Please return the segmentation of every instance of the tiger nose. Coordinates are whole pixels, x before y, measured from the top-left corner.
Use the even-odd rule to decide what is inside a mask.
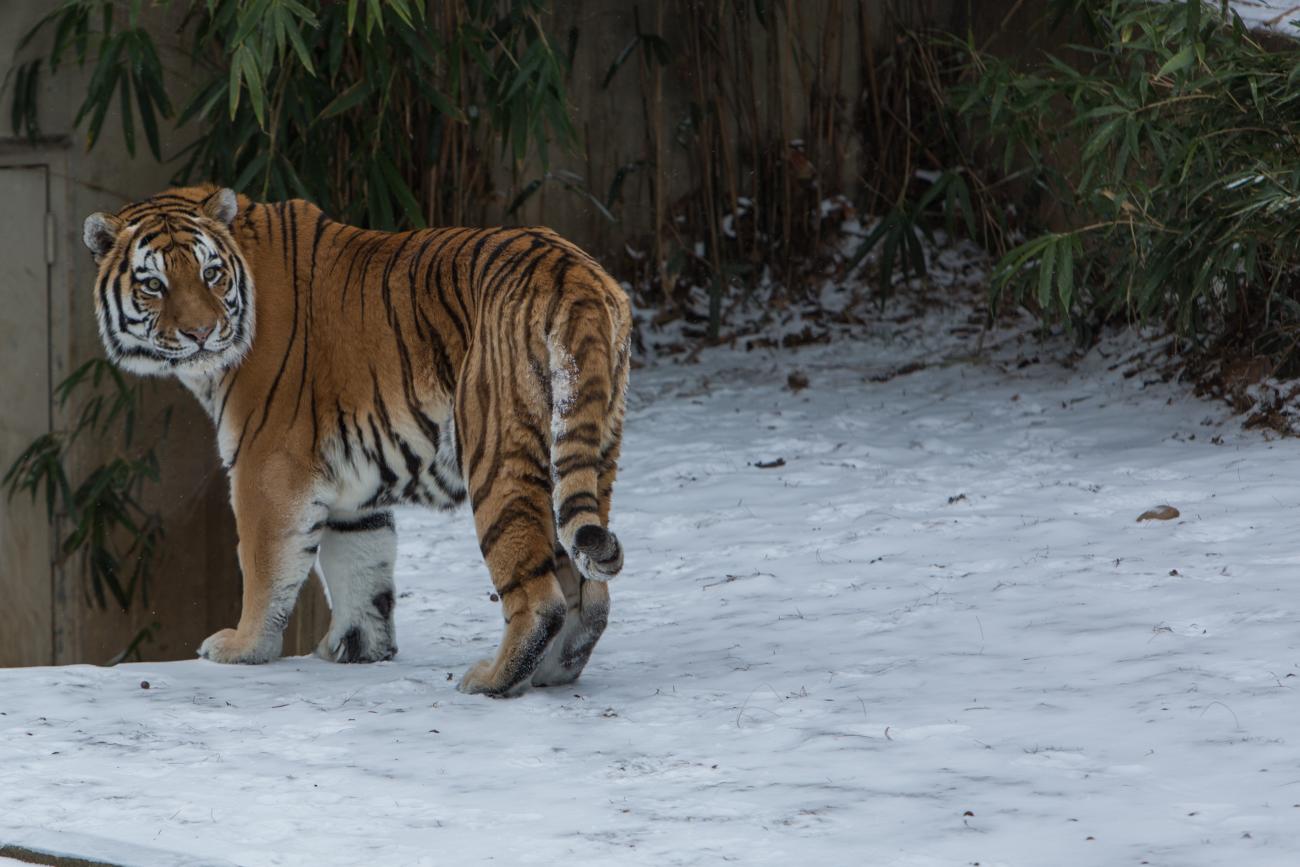
[[[211,326],[197,326],[181,332],[196,342],[197,344],[202,345],[208,336],[212,333],[213,329]]]

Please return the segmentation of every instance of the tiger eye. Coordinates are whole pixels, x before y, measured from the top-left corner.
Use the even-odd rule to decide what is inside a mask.
[[[221,269],[217,266],[210,266],[204,270],[203,277],[206,282],[210,284],[216,281],[221,273]]]
[[[154,294],[161,294],[163,289],[163,285],[160,279],[156,277],[152,277],[145,284],[148,291]]]

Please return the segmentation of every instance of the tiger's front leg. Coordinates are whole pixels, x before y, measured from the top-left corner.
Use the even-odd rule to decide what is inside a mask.
[[[315,562],[326,520],[327,505],[313,498],[310,471],[281,456],[261,466],[249,461],[232,472],[232,499],[239,538],[238,557],[243,577],[242,609],[238,628],[219,631],[205,640],[198,650],[199,656],[221,663],[261,664],[281,656],[282,635],[301,588]]]

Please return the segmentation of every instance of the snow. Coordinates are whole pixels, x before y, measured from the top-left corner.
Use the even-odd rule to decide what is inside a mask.
[[[1228,8],[1237,14],[1245,25],[1249,27],[1275,31],[1294,36],[1296,35],[1296,22],[1300,21],[1300,4],[1294,0],[1228,0]],[[1218,10],[1222,8],[1223,0],[1203,0],[1204,4]],[[1159,0],[1159,2],[1168,2],[1183,3],[1185,0]]]
[[[1231,0],[1230,6],[1248,26],[1275,29],[1294,35],[1294,27],[1293,22],[1300,18],[1300,4],[1289,0]]]
[[[500,702],[455,692],[455,677],[494,648],[501,628],[467,514],[401,513],[397,660],[351,667],[300,657],[258,667],[226,667],[204,661],[0,671],[0,843],[107,858],[119,864],[611,864],[1046,865],[1285,865],[1300,853],[1300,760],[1294,747],[1300,655],[1296,592],[1300,443],[1241,430],[1239,419],[1130,363],[1137,341],[1116,336],[1079,359],[1061,342],[1038,343],[1023,323],[981,332],[963,307],[911,315],[896,307],[856,338],[794,351],[705,350],[694,364],[663,362],[634,371],[614,524],[627,553],[608,631],[579,683]],[[1167,502],[1182,511],[1175,521],[1136,522],[1141,512]],[[796,393],[785,384],[796,369],[810,384]]]

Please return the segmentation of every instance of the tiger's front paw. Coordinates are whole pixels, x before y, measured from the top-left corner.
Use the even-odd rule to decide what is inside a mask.
[[[513,688],[503,688],[497,681],[493,679],[494,661],[485,659],[478,662],[471,666],[462,677],[457,686],[458,691],[468,694],[482,694],[494,698],[503,698],[518,697],[527,687],[528,683],[527,679]]]
[[[199,656],[218,663],[235,664],[261,664],[278,657],[280,648],[276,646],[269,646],[267,642],[255,642],[249,641],[234,629],[223,629],[206,639],[201,645],[198,651]]]

